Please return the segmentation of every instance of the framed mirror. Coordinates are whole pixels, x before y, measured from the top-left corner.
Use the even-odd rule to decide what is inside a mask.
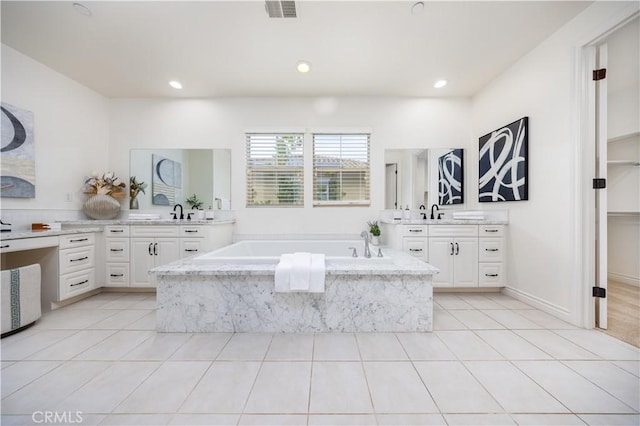
[[[137,198],[138,209],[146,209],[163,208],[179,203],[186,209],[191,208],[186,199],[193,199],[193,195],[202,203],[201,208],[206,209],[210,206],[214,209],[231,210],[231,176],[230,165],[231,154],[229,149],[131,149],[130,154],[130,176],[135,177],[137,182],[145,184],[144,192],[139,192]]]
[[[421,205],[428,207],[433,204],[444,206],[464,203],[464,150],[459,148],[432,148],[430,149],[393,149],[385,150],[385,209],[404,209],[407,205],[411,209],[417,209]]]

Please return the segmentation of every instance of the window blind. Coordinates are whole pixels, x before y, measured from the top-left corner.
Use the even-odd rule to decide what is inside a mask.
[[[313,204],[317,206],[326,205],[370,205],[370,134],[313,134],[313,183],[314,199]]]
[[[246,134],[246,153],[247,193],[247,207],[284,207],[288,206],[303,207],[304,172],[303,145],[303,134]]]

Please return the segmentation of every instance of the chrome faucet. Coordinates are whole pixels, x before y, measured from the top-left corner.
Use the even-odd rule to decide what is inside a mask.
[[[366,231],[362,231],[360,235],[360,236],[364,238],[365,245],[364,250],[364,257],[369,258],[371,258],[371,255],[369,245],[369,233]]]
[[[435,219],[434,214],[434,207],[438,212],[439,210],[439,208],[437,204],[433,204],[431,208],[431,212],[430,219]]]
[[[173,219],[177,219],[178,218],[177,215],[176,210],[179,206],[180,210],[180,214],[179,219],[182,220],[184,219],[183,208],[181,204],[175,204],[173,211],[174,213],[172,213],[174,217],[173,218]]]

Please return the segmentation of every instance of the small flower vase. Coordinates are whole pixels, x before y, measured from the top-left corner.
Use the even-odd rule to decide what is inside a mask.
[[[372,236],[371,239],[371,244],[376,246],[380,244],[379,237],[380,236]]]
[[[130,198],[130,208],[131,210],[135,210],[139,209],[139,203],[137,197],[132,197],[134,198]]]
[[[83,204],[83,211],[89,218],[99,220],[107,220],[116,218],[120,211],[120,203],[114,198],[109,195],[103,194],[96,194],[89,197]]]

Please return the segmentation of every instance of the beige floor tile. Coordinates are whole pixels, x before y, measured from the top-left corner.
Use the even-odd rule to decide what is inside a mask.
[[[437,331],[435,333],[443,342],[456,356],[459,360],[502,360],[503,356],[481,339],[472,331]]]
[[[149,330],[156,331],[156,311],[150,311],[145,316],[123,328],[129,330]]]
[[[593,353],[548,330],[515,330],[514,332],[539,348],[551,356],[555,359],[577,360],[586,359],[599,359],[599,357]]]
[[[469,328],[460,321],[449,312],[445,310],[441,310],[436,313],[434,311],[433,326],[433,331],[442,330],[466,330]]]
[[[309,394],[311,375],[311,362],[264,362],[259,372],[245,408],[244,413],[263,414],[296,414],[307,413],[309,401]]]
[[[172,356],[183,344],[188,341],[191,336],[191,333],[156,333],[126,354],[120,359],[125,360],[158,361],[165,360]]]
[[[408,360],[407,354],[394,333],[357,333],[356,338],[362,359],[366,361],[403,361]]]
[[[512,330],[517,329],[542,329],[543,327],[528,319],[521,315],[520,316],[520,311],[516,311],[503,309],[499,310],[489,310],[485,311],[486,315],[492,318],[503,326]]]
[[[557,330],[554,332],[591,352],[596,354],[604,359],[613,360],[640,360],[640,349],[596,330],[574,329],[576,330]]]
[[[237,425],[240,418],[240,414],[178,414],[173,416],[168,425],[176,425],[183,426],[187,425],[220,426],[224,426]]]
[[[112,414],[106,416],[99,425],[120,425],[143,426],[147,425],[152,426],[168,425],[171,420],[172,416],[164,414]]]
[[[587,424],[591,426],[636,426],[640,425],[640,417],[638,414],[626,415],[604,414],[596,414],[590,415],[582,414],[578,416]]]
[[[266,360],[293,361],[311,361],[313,356],[314,334],[275,334],[272,340],[265,358]]]
[[[457,295],[449,293],[435,293],[433,298],[434,302],[444,309],[448,310],[469,309],[473,309],[473,306],[466,302],[461,298]]]
[[[445,414],[444,416],[449,426],[480,426],[484,425],[491,426],[514,425],[517,423],[507,414]]]
[[[513,414],[512,417],[517,424],[521,426],[582,426],[586,424],[577,416],[573,414]]]
[[[395,333],[411,360],[454,360],[458,358],[451,352],[435,333]]]
[[[351,333],[317,333],[315,336],[313,360],[318,361],[349,361],[360,360],[360,355],[355,335]]]
[[[27,358],[31,360],[69,360],[88,349],[106,339],[115,333],[115,330],[82,330],[42,350],[35,353]]]
[[[262,414],[243,414],[240,419],[238,425],[259,426],[305,426],[307,423],[307,415],[292,415],[282,414],[268,415]]]
[[[154,337],[156,333],[149,331],[117,331],[116,333],[85,351],[75,357],[76,360],[119,360],[128,353],[147,339]]]
[[[180,408],[180,413],[242,413],[261,365],[261,362],[229,361],[216,361],[211,366],[188,397]]]
[[[412,425],[419,426],[443,426],[447,424],[444,418],[441,414],[377,414],[378,425],[383,426],[397,426],[401,425],[408,426]]]
[[[42,376],[52,370],[63,364],[59,361],[21,361],[13,364],[7,368],[2,370],[1,380],[2,398],[5,398],[14,392]]]
[[[34,328],[35,333],[30,333],[29,335],[21,336],[14,335],[2,340],[2,351],[1,355],[3,360],[11,360],[18,361],[23,360],[37,352],[55,344],[67,337],[71,336],[77,332],[76,330],[35,330]]]
[[[231,333],[195,333],[169,358],[172,360],[214,360],[228,342],[232,335]]]
[[[117,330],[125,328],[129,325],[137,321],[149,313],[149,310],[132,310],[128,309],[119,312],[115,315],[110,316],[101,321],[95,323],[86,328],[93,329],[104,329]]]
[[[217,360],[261,361],[264,359],[272,338],[272,334],[250,333],[235,333],[218,356]]]
[[[334,426],[366,426],[370,425],[372,426],[377,425],[376,418],[373,414],[366,414],[346,415],[342,414],[334,415],[324,415],[312,414],[309,415],[308,424],[310,426],[325,426],[329,425]]]
[[[174,361],[163,363],[160,367],[115,409],[114,413],[176,413],[182,404],[201,378],[211,363],[204,361],[194,361],[188,362]]]
[[[569,323],[540,310],[531,309],[529,310],[519,310],[518,314],[528,319],[546,329],[576,329],[577,327]]]
[[[551,356],[510,330],[477,330],[475,333],[508,360],[544,360],[551,359]]]
[[[439,411],[413,366],[410,362],[364,362],[365,371],[374,407],[376,413],[435,413]]]
[[[360,362],[314,362],[313,367],[311,385],[311,398],[309,408],[310,413],[328,414],[345,413],[372,413],[373,409],[362,365]]]
[[[486,314],[477,310],[453,310],[449,312],[468,328],[473,330],[488,329],[504,329],[504,326],[494,320]]]

